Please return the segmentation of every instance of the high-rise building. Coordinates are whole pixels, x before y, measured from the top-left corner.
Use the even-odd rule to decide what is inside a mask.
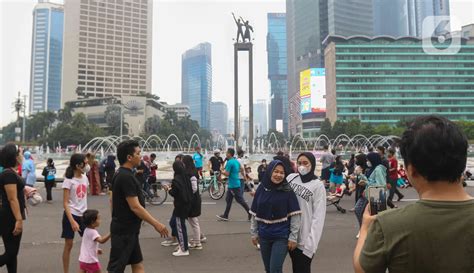
[[[287,134],[288,130],[288,101],[287,68],[287,58],[286,23],[285,13],[268,13],[267,17],[268,21],[267,47],[268,65],[268,78],[270,81],[271,88],[270,93],[271,102],[270,119],[270,128],[276,129],[276,120],[282,120],[283,122],[284,133]]]
[[[418,37],[404,37],[400,38],[386,37],[377,37],[370,39],[366,37],[352,37],[346,38],[338,36],[328,38],[325,56],[327,79],[327,116],[333,124],[336,120],[347,121],[353,119],[359,119],[362,123],[395,125],[400,121],[407,121],[422,115],[435,114],[441,115],[453,120],[474,120],[474,73],[472,60],[474,59],[474,43],[469,44],[469,40],[462,38],[459,54],[431,54],[425,53],[422,39]],[[445,50],[453,44],[449,38],[441,44],[436,37],[431,41],[438,50]]]
[[[63,45],[64,11],[62,5],[48,2],[48,1],[39,0],[39,2],[35,7],[33,13],[33,30],[30,85],[30,95],[29,110],[31,114],[46,111],[58,111],[61,107],[61,88],[63,56],[62,57]]]
[[[255,136],[258,137],[267,134],[268,130],[268,126],[267,105],[267,101],[265,100],[257,100],[257,101],[254,105],[254,128]]]
[[[414,18],[410,16],[409,4],[409,0],[374,0],[374,35],[387,35],[391,36],[396,37],[408,36],[410,33],[409,26],[412,19]]]
[[[360,35],[371,36],[374,34],[373,23],[373,0],[328,0],[328,19],[329,35],[336,35],[345,36]],[[324,39],[327,37],[322,37],[320,38]]]
[[[299,110],[300,106],[299,99],[299,92],[297,92],[299,84],[297,82],[296,74],[293,72],[296,71],[295,44],[295,14],[294,10],[295,6],[295,0],[286,0],[286,15],[287,37],[287,81],[288,99],[289,103],[288,108],[288,135],[295,135],[298,130],[298,125],[301,124],[301,114]]]
[[[434,36],[443,34],[447,34],[450,30],[448,25],[449,21],[444,18],[450,16],[450,9],[449,0],[374,0],[374,25],[375,35],[387,35],[395,37],[412,36],[418,37],[427,36]],[[423,33],[423,23],[426,23],[427,33]]]
[[[303,128],[300,108],[295,105],[298,100],[300,85],[300,72],[304,71],[311,68],[324,68],[324,50],[322,46],[324,40],[329,34],[334,35],[363,35],[372,36],[374,31],[373,28],[373,9],[372,0],[287,0],[286,3],[288,58],[288,95],[287,99],[290,103],[291,113],[289,113],[290,123],[289,134],[294,135],[301,132],[298,128]]]
[[[446,34],[450,32],[449,23],[450,21],[443,18],[444,16],[449,18],[450,14],[450,7],[449,0],[416,0],[415,4],[416,14],[416,33],[416,37],[427,37],[441,35]],[[422,28],[425,26],[428,30],[428,32]]]
[[[65,0],[64,8],[65,12],[63,81],[63,93],[62,104],[68,101],[75,100],[79,97],[132,96],[141,93],[151,93],[152,49],[152,0],[127,0],[107,1]]]
[[[223,135],[227,134],[228,116],[228,109],[227,105],[223,102],[213,102],[211,103],[210,114],[210,129],[212,132],[216,132],[219,134]]]
[[[210,129],[210,112],[212,93],[212,69],[211,44],[206,42],[207,43],[202,43],[187,51],[182,56],[182,72],[181,85],[182,103],[190,107],[191,118],[198,121],[201,128]]]

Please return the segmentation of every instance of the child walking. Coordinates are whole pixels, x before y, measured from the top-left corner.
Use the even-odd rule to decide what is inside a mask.
[[[103,244],[110,239],[110,233],[102,238],[96,229],[96,228],[100,226],[101,219],[98,210],[86,210],[83,215],[83,222],[86,227],[83,235],[80,252],[79,260],[80,268],[79,273],[101,273],[101,266],[98,257],[99,254],[102,254],[102,250],[99,249],[99,243]]]
[[[70,159],[70,163],[67,169],[66,168],[65,178],[62,184],[63,192],[63,204],[64,210],[62,222],[62,231],[61,238],[65,239],[63,254],[63,273],[69,273],[70,254],[73,246],[73,240],[77,231],[81,237],[85,228],[83,221],[83,214],[87,209],[87,189],[89,185],[89,182],[86,174],[90,169],[87,158],[82,154],[73,154]]]

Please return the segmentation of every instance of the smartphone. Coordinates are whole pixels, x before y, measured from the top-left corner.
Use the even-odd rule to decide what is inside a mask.
[[[367,191],[368,195],[369,207],[371,215],[375,215],[383,211],[387,210],[387,201],[388,193],[386,187],[380,186],[371,186],[370,188],[369,186]]]

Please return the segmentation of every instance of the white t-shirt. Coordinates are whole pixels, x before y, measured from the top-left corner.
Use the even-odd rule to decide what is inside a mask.
[[[83,235],[82,240],[80,252],[79,261],[85,263],[97,263],[99,262],[98,255],[99,243],[95,241],[96,239],[100,237],[100,235],[96,229],[86,228]]]
[[[242,158],[237,158],[237,162],[238,161],[240,165],[240,169],[244,169],[244,162]],[[242,179],[240,180],[244,179],[244,178],[240,170],[239,171],[239,179]]]
[[[69,189],[70,191],[68,205],[72,214],[76,216],[82,217],[84,212],[87,210],[87,191],[89,184],[88,179],[86,175],[82,175],[82,178],[78,178],[74,177],[71,179],[66,178],[63,182],[62,187],[64,189]]]

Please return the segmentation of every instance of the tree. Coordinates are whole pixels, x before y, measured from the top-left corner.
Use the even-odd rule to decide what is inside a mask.
[[[347,123],[346,130],[346,134],[351,137],[352,137],[360,133],[362,125],[360,120],[358,119],[352,119]]]
[[[155,116],[148,118],[145,123],[145,128],[144,132],[146,136],[150,136],[151,135],[159,133],[161,120],[159,117],[155,115]]]
[[[334,124],[332,130],[331,138],[338,138],[336,137],[342,134],[345,134],[347,130],[346,131],[347,124],[346,122],[337,120]]]
[[[321,125],[321,127],[320,134],[323,135],[323,134],[329,137],[332,135],[332,127],[331,123],[328,118],[326,118]]]
[[[121,106],[117,105],[108,105],[106,109],[105,114],[104,112],[106,122],[109,128],[108,127],[108,132],[110,135],[114,135],[118,136],[121,134],[120,129],[120,122],[122,119],[123,132],[123,134],[128,134],[128,125],[121,117],[122,113]]]
[[[269,129],[267,134],[266,137],[267,141],[270,141],[270,138],[273,132],[275,134],[276,138],[280,145],[280,147],[283,147],[285,143],[285,136],[280,132],[274,129]],[[273,138],[271,139],[272,143],[274,142]]]
[[[40,112],[33,115],[27,120],[26,125],[26,132],[25,137],[27,141],[38,140],[38,136],[41,137],[45,137],[50,130],[53,124],[57,120],[57,115],[53,112],[48,111],[46,112]]]
[[[66,103],[63,109],[60,109],[58,112],[58,120],[61,122],[70,122],[72,119],[72,110],[69,104]]]
[[[176,112],[174,111],[167,111],[163,119],[171,123],[172,124],[177,124],[178,120],[178,117]],[[189,115],[184,118],[190,119],[190,117]]]
[[[369,123],[366,123],[362,125],[360,130],[359,133],[367,137],[369,137],[374,134],[374,130],[373,126]]]
[[[381,125],[377,125],[374,129],[374,134],[382,135],[383,136],[392,135],[392,127],[390,125],[384,124],[379,124]]]
[[[83,113],[79,113],[73,116],[71,123],[61,122],[49,135],[47,139],[48,143],[52,144],[60,142],[62,146],[69,145],[83,145],[95,137],[100,137],[105,136],[105,132],[95,124],[88,122],[86,117]]]

